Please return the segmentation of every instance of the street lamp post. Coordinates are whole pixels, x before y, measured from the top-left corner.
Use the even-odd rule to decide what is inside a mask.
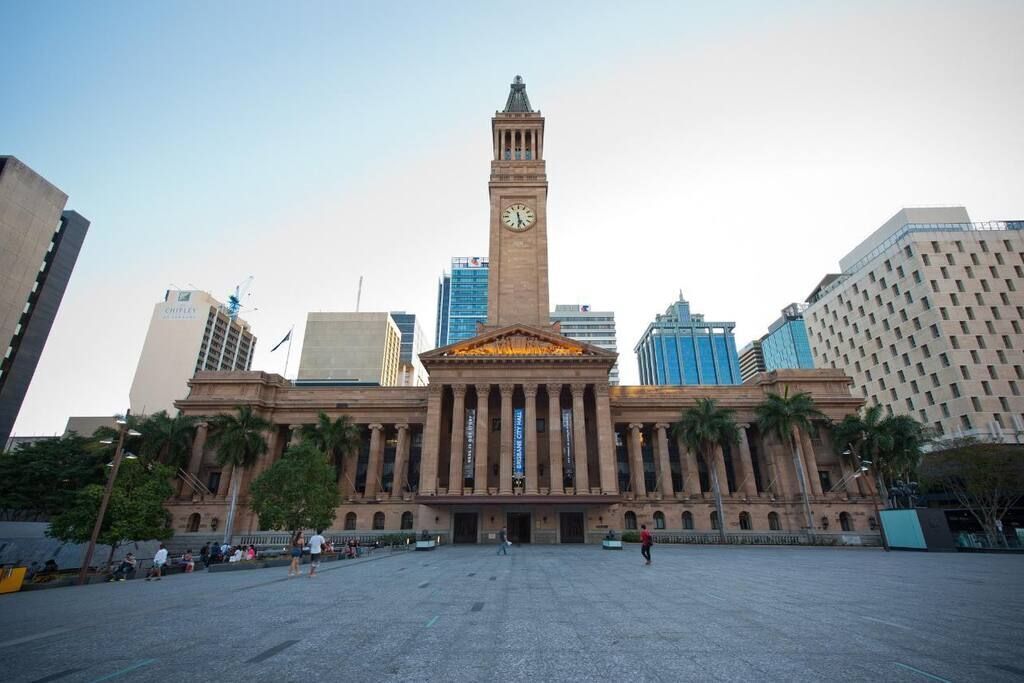
[[[890,551],[878,503],[880,496],[877,485],[875,494],[871,496],[875,514],[875,518],[878,526],[883,547],[886,552]],[[868,472],[872,461],[866,461],[862,459],[859,453],[857,453],[850,444],[842,455],[848,455],[852,454],[856,456],[858,463],[859,471],[857,476],[862,473]]]
[[[117,418],[118,434],[117,445],[113,461],[110,466],[111,470],[108,476],[100,506],[83,563],[80,569],[78,580],[79,585],[84,585],[87,580],[89,568],[112,492],[113,486],[117,476],[120,465],[124,456],[123,448],[126,435],[139,436],[139,432],[128,428],[127,418],[131,411],[127,411],[123,418]],[[110,439],[100,443],[114,443]]]

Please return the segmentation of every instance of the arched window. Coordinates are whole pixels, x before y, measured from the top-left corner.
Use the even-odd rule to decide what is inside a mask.
[[[372,528],[375,530],[383,530],[385,527],[385,514],[382,512],[378,512],[374,514],[373,520],[373,524]]]
[[[839,516],[842,531],[853,531],[853,526],[851,516],[846,512],[841,512]]]
[[[745,511],[740,513],[739,518],[739,524],[741,530],[752,530],[751,515]]]
[[[407,511],[402,513],[401,520],[400,528],[403,530],[411,530],[413,527],[413,516],[411,512]]]
[[[344,530],[355,530],[356,526],[357,518],[356,513],[350,512],[346,514],[344,526]]]
[[[779,517],[776,512],[769,512],[768,518],[769,526],[770,530],[781,530],[781,525]]]
[[[624,528],[627,530],[637,530],[637,519],[636,514],[632,511],[627,511],[625,514]]]
[[[717,530],[720,528],[718,515],[717,511],[712,511],[710,515],[711,526],[713,530]]]
[[[660,511],[656,511],[654,514],[654,523],[655,529],[666,529],[665,517],[664,513]]]
[[[682,525],[684,530],[694,530],[694,522],[692,513],[688,511],[684,511],[682,514]]]
[[[194,513],[189,516],[187,524],[187,532],[193,533],[198,532],[200,524],[201,518],[200,513]]]

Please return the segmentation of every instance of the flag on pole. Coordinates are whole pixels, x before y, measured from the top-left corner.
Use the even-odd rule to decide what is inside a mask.
[[[289,331],[281,341],[271,349],[271,353],[275,351],[282,345],[289,340],[292,332],[291,328]]]

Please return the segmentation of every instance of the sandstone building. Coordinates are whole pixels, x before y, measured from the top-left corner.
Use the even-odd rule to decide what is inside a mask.
[[[171,507],[177,532],[207,531],[225,518],[231,477],[241,477],[243,488],[282,453],[301,425],[315,423],[318,412],[349,416],[362,428],[362,448],[348,456],[338,485],[343,498],[333,529],[364,533],[424,529],[457,543],[493,542],[495,532],[506,524],[514,540],[542,543],[595,542],[610,529],[621,531],[645,523],[653,528],[682,533],[711,530],[714,507],[705,465],[673,436],[670,425],[698,398],[710,396],[736,411],[743,438],[724,452],[717,472],[725,493],[725,528],[737,532],[799,531],[806,523],[794,462],[789,451],[757,431],[754,410],[768,392],[809,391],[829,418],[838,419],[856,410],[862,402],[850,395],[848,376],[837,370],[796,370],[762,374],[750,383],[721,386],[609,386],[618,354],[562,335],[549,316],[544,117],[530,106],[522,79],[515,78],[505,109],[492,117],[488,318],[474,337],[420,354],[430,379],[427,387],[298,386],[279,376],[258,372],[196,373],[188,398],[177,403],[187,415],[210,416],[247,403],[272,423],[269,454],[250,472],[222,472],[207,444],[207,425],[198,426],[189,470],[198,480],[211,482],[210,493],[184,486]],[[822,430],[803,440],[803,461],[816,530],[871,532],[873,509]],[[259,530],[259,521],[243,507],[237,528],[242,532]]]

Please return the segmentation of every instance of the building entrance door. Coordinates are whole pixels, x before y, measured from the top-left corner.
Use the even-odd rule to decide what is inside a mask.
[[[508,538],[514,543],[530,543],[531,539],[530,535],[531,531],[531,517],[530,513],[516,512],[508,512],[507,516]]]
[[[560,543],[584,543],[584,514],[581,512],[560,512]]]
[[[477,531],[478,517],[477,513],[454,513],[454,523],[453,542],[459,544],[464,543],[466,544],[478,542],[478,535]]]

